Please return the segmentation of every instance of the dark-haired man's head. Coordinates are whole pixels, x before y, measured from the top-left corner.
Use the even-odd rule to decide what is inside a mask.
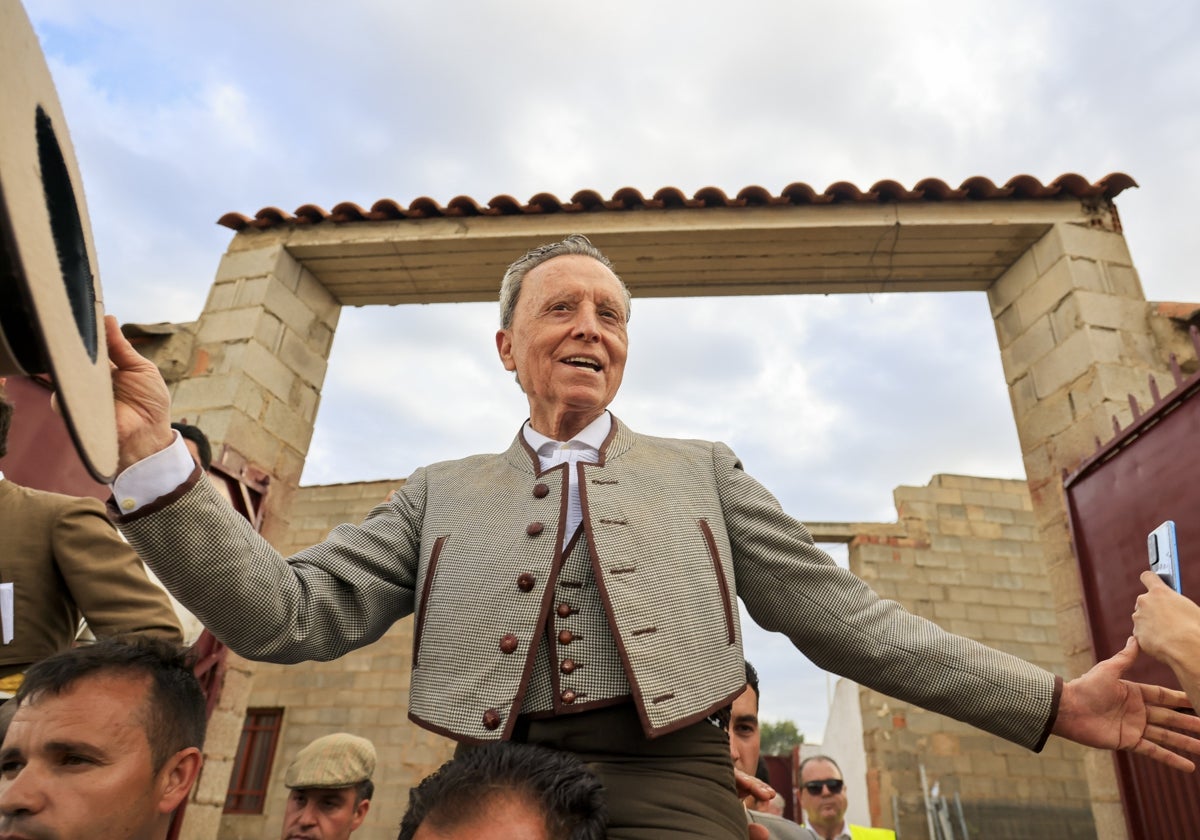
[[[601,783],[574,755],[531,745],[503,742],[466,750],[410,791],[409,807],[401,822],[399,840],[495,840],[518,837],[529,840],[604,840],[608,816]]]
[[[165,838],[173,812],[186,797],[199,773],[205,725],[205,701],[186,654],[178,647],[151,638],[110,639],[58,654],[32,666],[13,701],[17,708],[0,750],[0,836],[55,838],[61,840],[117,836],[148,840]]]
[[[799,766],[800,803],[805,815],[805,823],[822,837],[837,837],[843,829],[848,803],[843,774],[836,761],[828,755],[817,755],[805,759]]]
[[[745,664],[746,678],[746,689],[733,701],[729,726],[730,753],[735,767],[751,776],[757,776],[761,742],[758,713],[759,705],[759,678],[753,666],[747,660]]]

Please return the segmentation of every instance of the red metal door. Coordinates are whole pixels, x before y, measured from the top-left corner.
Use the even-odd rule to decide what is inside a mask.
[[[1146,535],[1165,520],[1174,519],[1177,528],[1183,592],[1200,601],[1200,377],[1198,373],[1184,380],[1177,372],[1177,388],[1154,406],[1064,480],[1074,548],[1079,565],[1089,626],[1096,660],[1107,658],[1123,648],[1132,630],[1131,616],[1137,595],[1144,590],[1138,578],[1148,565]],[[1130,837],[1136,840],[1158,840],[1169,837],[1200,837],[1200,774],[1179,773],[1147,759],[1123,751],[1115,758]],[[1127,676],[1135,680],[1179,688],[1172,671],[1144,654]]]

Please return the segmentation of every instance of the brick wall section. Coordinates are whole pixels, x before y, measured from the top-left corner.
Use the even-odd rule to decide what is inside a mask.
[[[407,803],[409,789],[451,757],[454,743],[411,724],[407,717],[412,641],[412,621],[410,617],[397,623],[381,640],[332,662],[286,666],[258,663],[246,707],[284,707],[283,727],[263,816],[223,815],[218,836],[224,840],[256,840],[279,835],[287,792],[282,779],[293,754],[314,738],[337,731],[347,731],[372,739],[378,751],[375,798],[363,827],[353,835],[356,840],[393,840]],[[378,481],[299,488],[293,500],[289,542],[279,547],[288,554],[319,541],[337,524],[359,520],[403,481]]]
[[[1061,674],[1065,673],[1052,596],[1027,485],[1022,481],[937,474],[926,487],[899,487],[893,495],[906,536],[863,535],[850,541],[850,567],[884,596],[949,630],[1020,656]],[[930,782],[939,780],[942,796],[959,795],[969,816],[1016,808],[1028,818],[1018,834],[999,833],[994,824],[972,825],[972,838],[1094,838],[1082,757],[1084,749],[1054,738],[1039,755],[968,726],[860,687],[860,701],[867,766],[878,774],[870,809],[876,824],[895,828],[891,797],[899,797],[901,836],[923,837],[926,830],[918,764],[924,763]]]
[[[272,487],[267,503],[264,535],[275,544],[288,538],[291,494],[299,481],[312,434],[333,337],[342,308],[314,275],[295,261],[278,240],[267,237],[248,250],[231,250],[224,255],[203,312],[196,324],[191,373],[175,385],[172,396],[175,416],[186,416],[210,436],[215,454],[226,444],[242,459],[270,475]]]
[[[279,548],[289,541],[291,503],[309,446],[340,306],[315,276],[292,258],[276,236],[256,237],[250,245],[237,240],[224,256],[200,318],[171,335],[139,341],[141,350],[159,365],[170,385],[174,418],[186,418],[208,434],[216,458],[229,446],[227,466],[249,465],[270,477],[270,491],[266,499],[263,535]],[[182,835],[187,840],[209,840],[216,835],[256,664],[232,656],[231,673],[210,723],[206,747],[207,764],[187,810]]]
[[[1062,477],[1112,435],[1112,419],[1130,420],[1129,393],[1145,405],[1150,403],[1148,377],[1155,376],[1163,393],[1173,385],[1164,362],[1163,325],[1147,303],[1124,239],[1110,219],[1093,227],[1058,223],[996,282],[988,292],[1033,503],[1035,534],[1041,539],[1059,639],[1070,674],[1082,673],[1093,664],[1077,565],[1071,548]],[[1111,755],[1092,750],[1085,758],[1097,831],[1102,840],[1124,840],[1127,836]]]
[[[218,836],[223,808],[243,725],[247,700],[256,665],[227,651],[225,676],[220,699],[209,721],[204,751],[204,766],[190,797],[180,833],[181,840],[210,840]]]

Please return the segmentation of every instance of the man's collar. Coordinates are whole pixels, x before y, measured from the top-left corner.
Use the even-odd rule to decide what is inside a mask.
[[[612,415],[606,411],[572,438],[570,442],[577,442],[598,451],[604,443],[612,427]],[[545,444],[553,444],[556,448],[566,442],[557,441],[542,434],[533,429],[527,420],[522,429],[526,441],[535,452],[540,450]]]

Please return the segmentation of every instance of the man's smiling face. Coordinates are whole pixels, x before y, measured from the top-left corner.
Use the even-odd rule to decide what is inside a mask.
[[[616,276],[600,262],[588,256],[564,255],[548,260],[528,272],[523,281],[511,327],[497,333],[497,350],[506,369],[515,371],[529,401],[531,423],[536,431],[559,440],[567,440],[603,413],[616,394],[622,379],[628,348],[624,291]]]

